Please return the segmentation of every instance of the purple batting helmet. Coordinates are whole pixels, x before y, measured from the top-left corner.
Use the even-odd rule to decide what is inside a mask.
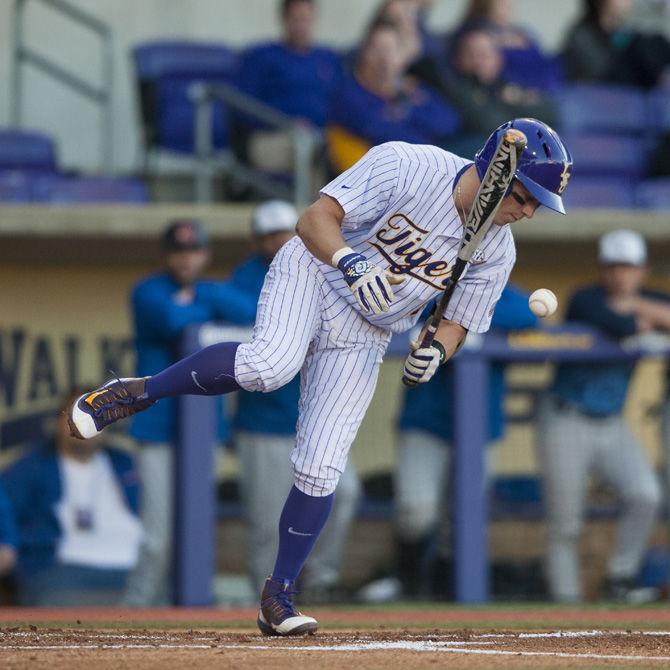
[[[511,127],[526,134],[528,143],[520,158],[515,176],[534,197],[543,205],[562,214],[566,214],[561,196],[567,185],[572,169],[573,160],[569,151],[555,131],[543,122],[532,118],[520,118],[506,122],[492,133],[481,150],[475,156],[475,163],[480,180],[482,179],[504,132]]]

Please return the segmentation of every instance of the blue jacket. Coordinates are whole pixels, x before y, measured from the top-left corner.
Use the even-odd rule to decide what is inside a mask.
[[[402,408],[398,423],[399,430],[417,429],[426,431],[440,438],[450,442],[453,435],[453,411],[451,399],[453,372],[453,367],[448,363],[440,368],[432,380],[405,391]],[[492,318],[492,328],[505,331],[533,328],[537,325],[537,318],[529,309],[526,294],[509,284],[503,291]],[[504,432],[504,403],[505,385],[503,364],[492,364],[489,381],[489,439],[494,440],[500,438]]]
[[[58,458],[54,443],[50,441],[42,444],[12,464],[1,476],[14,513],[18,530],[18,571],[23,574],[31,574],[48,567],[54,562],[57,543],[61,535],[61,530],[55,509],[62,496],[62,484]],[[128,506],[136,515],[138,511],[139,495],[139,483],[133,460],[128,454],[116,449],[105,449],[109,457]]]
[[[326,48],[314,47],[305,52],[297,52],[280,43],[260,44],[251,48],[242,55],[238,76],[238,85],[241,90],[282,112],[288,115],[307,119],[320,128],[325,126],[329,103],[334,90],[342,75],[342,60],[336,53]]]
[[[173,297],[180,286],[166,273],[151,276],[141,281],[134,287],[131,298],[137,354],[137,376],[145,376],[155,374],[173,363],[181,357],[182,334],[188,325],[215,320],[223,320],[238,324],[251,324],[255,318],[256,300],[225,282],[206,281],[202,280],[196,283],[194,301],[187,305],[178,304]],[[138,440],[160,442],[174,441],[177,425],[177,401],[167,397],[149,409],[134,416],[129,433]]]
[[[634,362],[613,362],[609,363],[565,363],[557,366],[552,392],[555,397],[591,416],[612,416],[622,412],[625,402],[631,378],[635,366]],[[595,327],[610,337],[619,338],[635,335],[637,331],[636,317],[618,314],[607,306],[607,296],[603,287],[599,285],[590,285],[579,290],[571,297],[566,314],[566,320],[580,322]],[[670,297],[662,293],[643,290],[642,295],[654,299],[668,301]]]
[[[333,100],[329,117],[329,125],[340,126],[373,145],[379,144],[394,140],[418,144],[432,144],[444,146],[447,138],[457,132],[461,125],[458,113],[427,88],[419,87],[410,95],[401,97],[391,102],[377,96],[361,86],[352,74],[345,77]]]
[[[300,389],[300,378],[298,374],[291,382],[273,392],[263,393],[240,391],[238,395],[238,404],[234,419],[234,428],[255,433],[279,435],[295,435],[298,415],[298,408]],[[246,291],[257,300],[260,294],[269,265],[262,256],[253,256],[234,270],[230,280],[231,284],[242,291]]]
[[[0,482],[0,545],[9,545],[15,547],[18,545],[18,533],[14,516],[14,512],[11,506],[10,500],[1,479]]]

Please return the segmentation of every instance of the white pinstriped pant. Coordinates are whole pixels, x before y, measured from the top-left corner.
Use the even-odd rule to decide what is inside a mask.
[[[329,286],[313,256],[297,236],[287,243],[276,256],[267,274],[259,300],[257,317],[251,341],[240,345],[236,353],[235,376],[238,383],[248,391],[270,392],[287,383],[300,371],[301,389],[296,444],[291,454],[296,487],[308,495],[325,496],[333,492],[346,464],[348,452],[371,400],[376,384],[379,367],[391,333],[369,323]]]

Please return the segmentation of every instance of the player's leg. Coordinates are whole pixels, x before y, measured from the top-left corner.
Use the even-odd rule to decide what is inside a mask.
[[[624,510],[618,524],[615,548],[608,565],[608,597],[633,602],[653,599],[656,594],[647,589],[635,589],[635,583],[661,504],[661,491],[659,483],[649,460],[622,417],[617,417],[607,421],[600,434],[601,439],[595,461],[598,472],[620,497],[624,505]]]
[[[245,517],[248,529],[247,553],[249,570],[254,588],[260,590],[273,567],[273,562],[277,549],[277,527],[281,510],[287,495],[293,484],[293,472],[288,457],[295,441],[293,436],[266,435],[241,431],[235,435],[235,448],[240,461],[240,483]]]
[[[326,603],[339,583],[344,550],[361,496],[362,487],[354,464],[349,460],[342,475],[339,480],[331,514],[310,555],[301,578],[301,591],[310,595],[310,601],[322,600]]]
[[[410,597],[419,595],[424,585],[426,572],[423,568],[426,562],[427,548],[438,527],[439,514],[449,472],[450,448],[447,442],[426,431],[416,430],[404,430],[399,433],[396,465],[394,473],[395,523],[398,542],[397,550],[398,572],[404,595]]]
[[[329,329],[333,324],[326,321],[324,330],[308,355],[301,373],[301,396],[296,445],[291,455],[295,474],[295,483],[284,506],[279,522],[279,550],[273,571],[263,590],[258,621],[259,628],[266,634],[287,635],[316,631],[317,621],[296,611],[292,600],[293,586],[332,509],[334,490],[345,467],[349,449],[372,398],[378,374],[378,368],[388,340],[388,334],[370,325],[349,308],[344,314],[357,322],[349,325],[346,318],[340,325],[344,328],[336,333]],[[358,339],[347,341],[341,330],[350,330]]]
[[[325,281],[314,260],[299,239],[295,238],[285,245],[276,256],[267,274],[259,302],[255,328],[250,343],[226,342],[212,345],[176,363],[152,377],[116,380],[77,399],[70,410],[69,421],[73,436],[86,439],[92,437],[108,425],[145,409],[162,398],[180,395],[216,395],[240,389],[270,391],[280,387],[295,377],[302,365],[310,342],[313,338],[320,320],[322,286]]]
[[[593,448],[592,434],[594,430],[589,420],[576,410],[557,407],[553,400],[547,400],[540,408],[537,429],[537,443],[540,468],[543,480],[547,521],[547,576],[552,597],[559,602],[576,602],[581,600],[582,594],[578,555],[578,548],[588,476]]]

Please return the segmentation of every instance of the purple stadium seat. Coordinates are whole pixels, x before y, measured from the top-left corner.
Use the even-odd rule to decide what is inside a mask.
[[[0,203],[25,203],[31,201],[31,190],[28,176],[25,173],[17,171],[0,172]]]
[[[562,136],[574,159],[575,169],[575,176],[588,174],[600,176],[611,175],[630,175],[637,176],[641,175],[645,168],[648,150],[648,145],[645,139],[627,136],[588,134],[576,134],[564,133]]]
[[[635,181],[629,178],[620,176],[600,177],[573,175],[563,197],[569,214],[570,208],[633,208],[635,204]]]
[[[52,172],[57,170],[54,142],[48,136],[40,133],[11,129],[0,129],[0,170],[31,170]]]
[[[193,152],[194,106],[188,95],[189,86],[194,82],[203,80],[232,82],[238,59],[235,52],[222,44],[184,41],[155,41],[136,46],[132,52],[139,88],[142,122],[147,149],[161,148],[182,152]],[[227,145],[227,120],[221,107],[215,113],[214,145],[220,147]]]
[[[670,210],[670,176],[644,180],[639,184],[636,190],[636,202],[638,206],[646,209],[665,210]]]
[[[61,204],[86,203],[130,203],[143,204],[149,200],[147,188],[143,182],[133,179],[129,179],[105,177],[68,177],[53,175],[47,176],[34,177],[33,190],[33,198],[34,202]]]
[[[642,134],[646,131],[648,120],[647,96],[636,88],[598,84],[578,84],[563,87],[556,97],[559,113],[559,128],[564,132],[580,132],[605,134],[609,133]]]
[[[670,132],[670,90],[658,90],[651,93],[649,97],[649,125],[653,128],[660,131]]]

